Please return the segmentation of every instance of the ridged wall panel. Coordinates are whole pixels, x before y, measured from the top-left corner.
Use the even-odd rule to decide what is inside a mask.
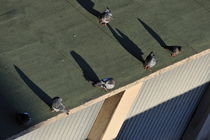
[[[210,80],[210,53],[197,59],[189,61],[188,62],[158,76],[148,80],[144,82],[142,87],[139,92],[139,94],[130,111],[117,137],[118,140],[176,140],[180,139],[185,129],[188,124],[191,117]]]
[[[19,140],[84,140],[86,139],[93,124],[98,114],[103,103],[103,101],[102,101],[84,109],[73,114],[71,114],[67,117],[59,120],[55,122],[45,126],[43,126],[25,135],[18,138],[16,139]]]

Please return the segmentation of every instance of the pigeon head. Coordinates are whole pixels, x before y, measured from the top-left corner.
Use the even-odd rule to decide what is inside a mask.
[[[155,57],[154,52],[150,52],[150,56],[154,57],[154,55]]]
[[[180,53],[181,51],[181,46],[178,46],[177,48],[179,51]]]

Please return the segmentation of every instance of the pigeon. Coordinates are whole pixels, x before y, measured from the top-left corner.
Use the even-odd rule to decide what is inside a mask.
[[[157,62],[157,61],[153,52],[149,52],[151,53],[146,57],[144,64],[144,69],[149,70],[151,70],[151,67],[155,66]]]
[[[29,113],[28,112],[24,112],[22,113],[16,113],[16,120],[18,124],[28,126],[31,122],[31,117]]]
[[[99,81],[92,84],[94,85],[92,86],[96,86],[102,88],[106,91],[113,89],[115,86],[115,80],[112,78],[104,78]]]
[[[112,15],[111,10],[107,7],[103,13],[101,15],[99,19],[99,23],[103,25],[107,25],[110,21],[112,19]]]
[[[68,116],[69,114],[65,107],[62,103],[62,98],[58,97],[54,97],[52,101],[52,103],[51,110],[57,112],[61,111],[62,112],[66,113]]]
[[[171,56],[175,56],[181,52],[181,46],[170,46],[169,50],[172,52],[171,55]]]

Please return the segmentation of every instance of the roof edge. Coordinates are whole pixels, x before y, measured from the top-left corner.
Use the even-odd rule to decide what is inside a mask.
[[[69,110],[71,116],[71,113],[74,113],[81,110],[98,102],[104,100],[121,92],[126,90],[131,87],[140,83],[144,83],[143,82],[152,78],[160,75],[170,70],[188,62],[192,60],[198,59],[199,58],[205,55],[210,53],[210,49],[208,49],[201,52],[188,57],[182,60],[170,65],[155,72],[147,76],[133,82],[129,84],[114,90],[108,93],[97,98],[91,100],[81,105]],[[14,139],[24,135],[43,126],[47,125],[54,122],[58,120],[66,117],[66,114],[64,113],[63,113],[56,115],[56,116],[39,123],[17,134],[12,136],[7,139],[8,140]]]

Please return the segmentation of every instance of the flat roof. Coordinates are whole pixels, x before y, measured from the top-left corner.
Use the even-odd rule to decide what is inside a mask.
[[[116,89],[135,81],[158,70],[209,48],[210,42],[210,4],[208,0],[199,1],[187,0],[183,1],[179,0],[169,1],[165,0],[149,1],[141,1],[120,0],[116,1],[106,0],[101,0],[100,2],[87,0],[51,1],[14,0],[12,1],[4,1],[0,6],[0,65],[1,67],[0,72],[1,76],[0,83],[1,110],[0,129],[0,137],[6,138],[26,129],[28,127],[21,127],[16,124],[13,119],[14,112],[21,112],[26,111],[31,113],[32,117],[32,126],[50,118],[58,114],[49,112],[49,103],[52,98],[58,96],[62,98],[64,103],[68,109],[71,109],[103,95],[108,93],[100,89],[94,88],[88,80],[109,77],[113,77],[116,81]],[[97,16],[98,12],[102,12],[107,5],[113,13],[113,19],[108,27],[101,26],[98,22]],[[151,72],[144,70],[141,58],[145,58],[152,50],[155,54],[158,62]],[[163,48],[164,45],[171,46],[182,46],[182,53],[175,57],[171,57],[169,51]]]

